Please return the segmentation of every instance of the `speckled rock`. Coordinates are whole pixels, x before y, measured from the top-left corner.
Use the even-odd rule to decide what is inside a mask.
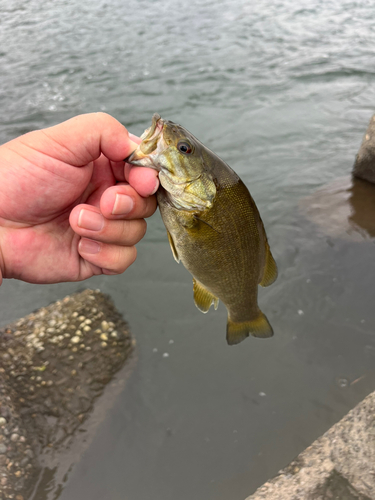
[[[126,324],[108,297],[98,291],[85,290],[39,310],[0,331],[0,500],[19,498],[27,498],[38,477],[40,467],[38,458],[69,444],[91,411],[95,401],[106,385],[129,357],[133,350],[135,343],[131,338]],[[103,322],[108,339],[106,349],[102,348]],[[109,336],[116,330],[116,337]]]
[[[341,420],[303,452],[274,478],[263,485],[246,500],[326,500],[330,499],[345,500],[375,500],[375,392],[367,397]]]
[[[361,145],[356,158],[353,170],[353,176],[366,180],[370,182],[375,183],[375,115],[373,115],[371,119],[368,127],[365,134]]]

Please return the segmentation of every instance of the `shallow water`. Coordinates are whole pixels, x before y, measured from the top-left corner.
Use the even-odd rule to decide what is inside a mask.
[[[257,2],[170,1],[133,0],[121,1],[31,0],[0,1],[1,20],[0,29],[0,142],[33,129],[48,126],[80,113],[102,110],[114,115],[134,133],[141,134],[156,110],[164,117],[180,123],[223,158],[241,175],[258,204],[280,272],[276,284],[260,292],[260,304],[275,329],[275,337],[266,341],[251,338],[231,349],[225,343],[226,308],[203,315],[193,305],[191,280],[187,272],[173,260],[158,213],[149,220],[147,237],[138,245],[139,259],[122,277],[97,277],[84,284],[110,294],[130,325],[138,346],[138,364],[86,451],[68,475],[59,500],[131,499],[180,500],[241,500],[280,469],[375,387],[374,242],[371,237],[354,241],[314,224],[300,210],[301,200],[350,171],[373,108],[375,73],[373,6],[370,1],[293,2],[289,0]],[[0,289],[0,324],[4,324],[83,286],[78,284],[39,286],[9,280]],[[48,492],[57,488],[51,481]]]

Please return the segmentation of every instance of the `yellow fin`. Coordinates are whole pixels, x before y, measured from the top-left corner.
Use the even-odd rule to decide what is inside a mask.
[[[252,336],[262,338],[267,338],[273,336],[273,332],[272,328],[265,315],[259,310],[259,316],[254,320],[242,322],[237,323],[232,321],[228,315],[227,332],[227,343],[232,346],[241,342],[251,334]]]
[[[194,299],[196,307],[203,313],[207,313],[210,308],[213,303],[216,311],[218,307],[219,299],[212,294],[199,282],[193,277],[193,283]]]
[[[173,255],[173,256],[177,263],[181,262],[180,261],[177,250],[176,249],[172,238],[168,230],[167,232],[168,238]]]
[[[260,284],[262,287],[266,287],[272,284],[276,279],[278,275],[277,265],[271,253],[269,245],[266,240],[265,248],[266,256],[263,276]]]

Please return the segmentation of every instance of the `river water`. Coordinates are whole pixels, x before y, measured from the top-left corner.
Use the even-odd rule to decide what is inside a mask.
[[[221,305],[218,311],[203,315],[193,305],[191,276],[173,260],[159,213],[150,218],[146,237],[138,246],[138,261],[121,277],[96,277],[83,285],[109,293],[137,339],[137,364],[126,386],[108,412],[83,456],[79,456],[56,497],[46,493],[44,497],[65,500],[144,500],[150,498],[157,500],[243,500],[375,388],[374,242],[369,232],[359,230],[360,238],[351,238],[340,217],[333,217],[333,229],[308,218],[301,209],[305,198],[314,200],[314,192],[350,173],[354,158],[374,108],[375,60],[374,6],[370,0],[249,1],[177,0],[99,0],[95,3],[87,0],[0,0],[0,137],[1,143],[32,129],[49,126],[81,113],[103,110],[115,116],[135,134],[143,133],[154,112],[183,125],[239,172],[259,207],[280,272],[276,284],[260,292],[260,305],[276,331],[272,339],[263,341],[251,338],[231,349],[225,342],[226,309]],[[83,284],[34,285],[8,280],[0,289],[0,321],[2,325],[81,288]]]

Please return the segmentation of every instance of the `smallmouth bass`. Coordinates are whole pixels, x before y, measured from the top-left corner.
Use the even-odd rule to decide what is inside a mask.
[[[206,314],[212,305],[217,309],[220,298],[228,310],[227,341],[229,345],[237,344],[250,335],[264,338],[273,336],[273,330],[266,317],[259,308],[257,303],[258,285],[270,286],[277,279],[277,267],[270,250],[264,227],[257,208],[247,188],[237,174],[222,160],[182,127],[155,114],[150,128],[141,136],[142,142],[126,161],[134,165],[153,168],[159,172],[160,187],[157,192],[158,204],[175,261],[182,263],[193,276],[194,301],[198,309]]]

